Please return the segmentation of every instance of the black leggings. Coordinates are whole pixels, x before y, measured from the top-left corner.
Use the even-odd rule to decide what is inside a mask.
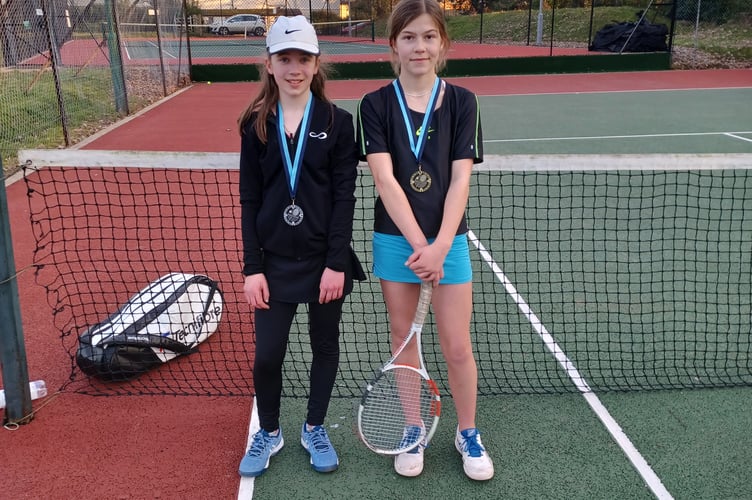
[[[255,309],[256,350],[253,371],[257,405],[261,428],[269,432],[279,429],[280,405],[282,386],[282,368],[287,349],[290,328],[299,304],[280,302],[271,300],[269,310]],[[339,325],[344,298],[324,304],[313,302],[308,304],[310,344],[313,356],[310,372],[309,396],[306,421],[311,425],[323,425],[337,373],[339,360]]]

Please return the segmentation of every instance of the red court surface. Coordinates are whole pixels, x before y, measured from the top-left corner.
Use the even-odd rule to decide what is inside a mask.
[[[236,498],[239,484],[237,465],[246,443],[251,397],[95,397],[64,393],[33,403],[37,414],[32,422],[15,430],[0,429],[0,499],[177,499]],[[239,144],[235,120],[254,94],[256,83],[197,84],[97,135],[85,144],[85,149],[236,152]],[[70,360],[62,347],[43,288],[35,284],[32,263],[34,239],[30,223],[24,182],[20,181],[7,186],[9,209],[30,379],[44,379],[52,393],[66,382],[70,372]],[[752,86],[752,69],[713,71],[680,71],[570,75],[485,77],[450,79],[483,95],[709,88]],[[355,99],[387,81],[331,81],[328,88],[332,98]]]
[[[256,82],[242,83],[199,83],[154,107],[127,120],[86,143],[84,149],[176,151],[237,152],[239,147],[236,119],[253,97],[258,87]],[[729,70],[667,71],[619,73],[490,76],[447,79],[482,95],[493,95],[625,91],[642,91],[674,89],[752,87],[752,69],[736,69]],[[365,93],[387,84],[390,80],[332,80],[327,83],[328,94],[334,99],[359,99]]]

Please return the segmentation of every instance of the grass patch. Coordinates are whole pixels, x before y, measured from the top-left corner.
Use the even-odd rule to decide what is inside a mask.
[[[51,70],[0,70],[0,156],[6,176],[17,170],[17,153],[20,149],[66,147],[56,86]],[[70,145],[75,144],[123,117],[116,110],[110,69],[91,67],[82,71],[78,68],[63,68],[60,72],[60,91],[65,107],[66,126]],[[127,68],[126,83],[130,113],[135,112],[162,97],[161,83],[155,82],[154,71],[148,68]]]
[[[527,42],[529,35],[531,43],[535,41],[537,25],[537,12],[533,12],[528,33],[529,15],[528,11],[521,10],[483,14],[483,42]],[[575,42],[586,45],[590,36],[590,9],[576,8],[556,9],[554,21],[554,42]],[[480,16],[454,16],[447,19],[450,36],[456,41],[478,41],[480,33]],[[593,34],[604,25],[612,22],[630,21],[635,20],[635,9],[631,7],[605,7],[595,9],[593,17]],[[549,41],[551,34],[551,11],[544,12],[543,33],[545,39]],[[655,22],[668,22],[662,19]]]
[[[676,24],[674,42],[676,46],[694,47],[696,43],[698,48],[704,48],[715,52],[732,51],[741,48],[749,49],[752,45],[752,16],[747,17],[743,16],[723,24],[701,22],[697,30],[694,23],[679,20]]]
[[[16,154],[19,149],[65,147],[61,116],[54,79],[51,71],[47,70],[41,73],[37,70],[0,71],[0,129],[2,133],[0,143],[4,172],[8,173],[16,168]],[[96,129],[103,119],[111,121],[119,117],[114,108],[109,70],[88,70],[78,75],[71,69],[63,69],[61,73],[60,86],[65,108],[67,127],[71,142],[76,142],[89,134],[92,128]]]
[[[701,21],[696,31],[694,22],[676,21],[673,41],[675,46],[703,49],[715,54],[730,54],[752,63],[748,48],[752,46],[752,15],[743,15],[723,24]],[[594,9],[591,26],[591,8],[562,8],[555,11],[553,34],[554,44],[568,44],[585,46],[604,25],[616,22],[636,21],[639,9],[632,7],[598,7]],[[522,10],[485,13],[482,17],[482,42],[489,43],[534,43],[536,39],[537,21],[537,8],[532,11]],[[475,43],[481,39],[481,15],[451,15],[446,18],[451,40]],[[656,8],[649,11],[645,18],[649,22],[671,25],[665,9]],[[551,10],[544,10],[543,37],[546,44],[551,40]],[[376,37],[386,37],[386,19],[375,21]]]

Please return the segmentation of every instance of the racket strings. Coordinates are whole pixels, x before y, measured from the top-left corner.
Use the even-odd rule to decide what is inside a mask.
[[[369,447],[387,453],[394,453],[411,449],[418,445],[422,437],[406,439],[405,428],[409,426],[425,427],[426,423],[431,423],[439,410],[437,387],[415,371],[407,368],[396,367],[384,372],[371,386],[362,404],[360,416],[360,425],[363,438]]]

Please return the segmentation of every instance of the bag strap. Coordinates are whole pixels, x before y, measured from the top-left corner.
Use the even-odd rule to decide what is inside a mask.
[[[146,348],[160,348],[169,350],[179,354],[186,354],[194,351],[196,347],[187,345],[170,338],[152,334],[130,334],[124,333],[113,336],[109,339],[107,345],[112,346],[143,347]]]

